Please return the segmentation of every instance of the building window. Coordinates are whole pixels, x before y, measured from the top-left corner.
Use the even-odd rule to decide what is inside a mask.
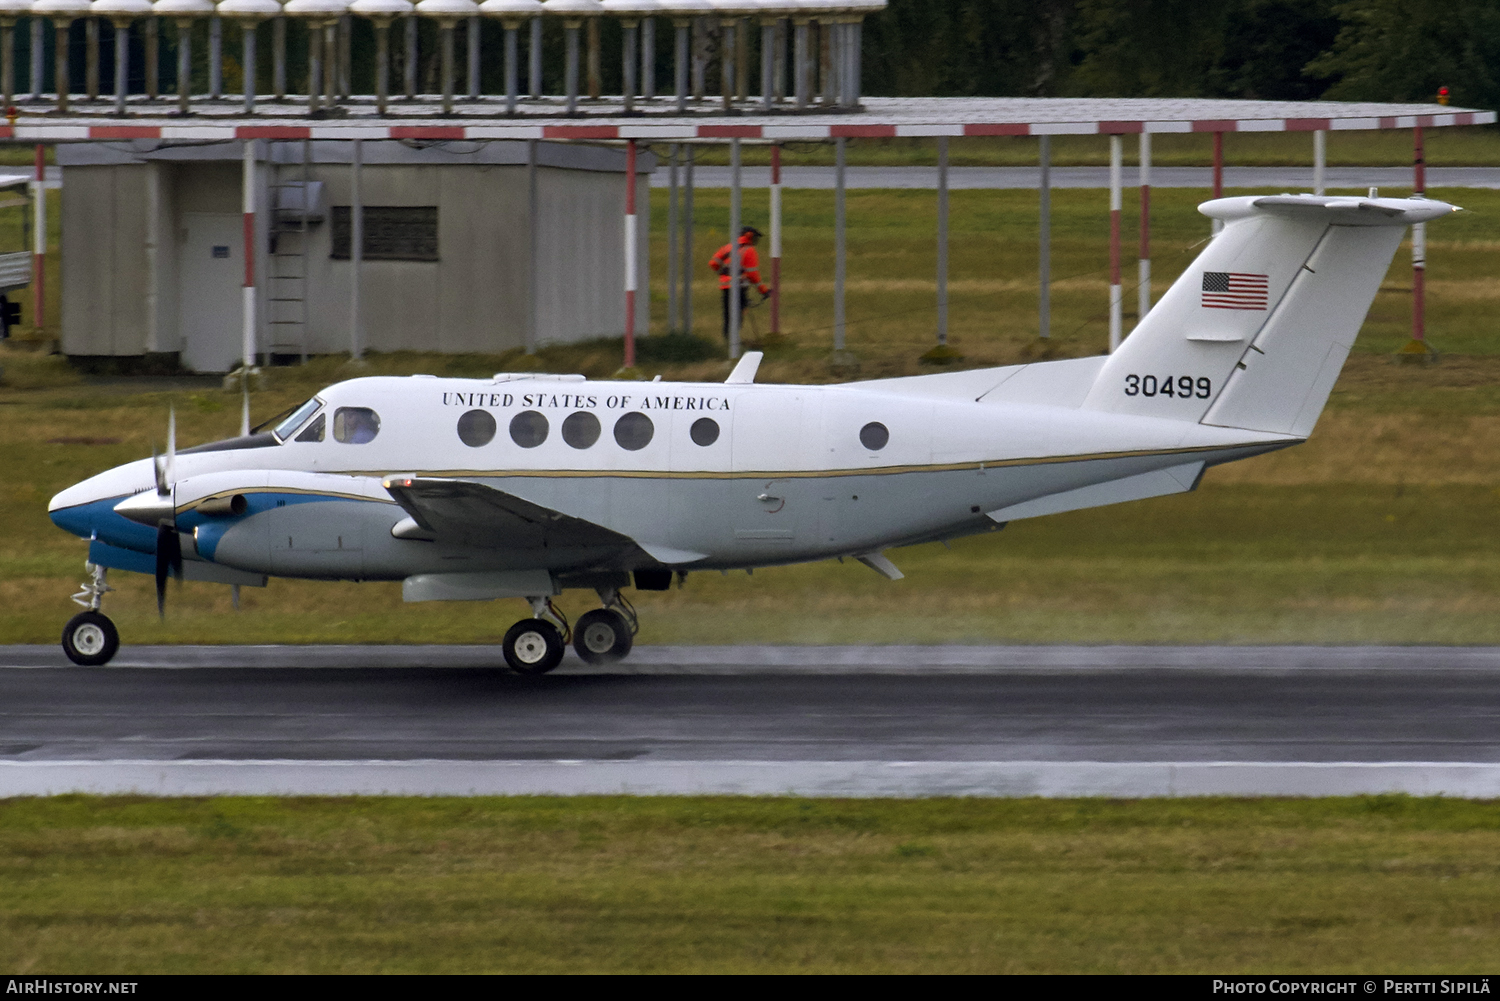
[[[363,259],[371,260],[438,261],[438,210],[436,206],[365,206],[363,210],[364,229],[363,240]],[[351,206],[333,206],[331,213],[332,259],[349,260],[351,248]]]

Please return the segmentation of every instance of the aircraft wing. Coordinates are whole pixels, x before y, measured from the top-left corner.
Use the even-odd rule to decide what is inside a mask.
[[[384,487],[420,528],[442,541],[485,548],[612,548],[636,546],[635,540],[601,526],[527,501],[510,494],[478,483],[452,479],[395,477],[385,480]]]

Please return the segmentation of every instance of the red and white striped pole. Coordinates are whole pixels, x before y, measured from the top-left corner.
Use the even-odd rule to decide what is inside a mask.
[[[1212,172],[1213,197],[1217,199],[1223,197],[1223,132],[1215,131],[1213,135],[1213,163]]]
[[[1213,139],[1212,197],[1216,199],[1223,197],[1223,131],[1214,131]],[[1212,224],[1211,233],[1217,234],[1222,227],[1222,220],[1215,219]]]
[[[1417,222],[1412,227],[1413,302],[1413,342],[1425,349],[1425,223]],[[1414,196],[1425,197],[1425,165],[1423,129],[1419,124],[1414,130]]]
[[[781,240],[782,196],[780,146],[773,143],[771,150],[770,217],[771,292],[770,297],[770,333],[775,336],[779,331],[780,284],[779,278],[782,252]]]
[[[241,436],[248,435],[250,431],[249,402],[249,385],[256,355],[255,218],[255,166],[256,140],[246,140],[244,144],[242,181],[244,262],[242,348],[242,409]]]
[[[626,310],[624,340],[624,369],[629,370],[635,368],[635,304],[637,285],[637,261],[636,172],[637,150],[636,140],[632,139],[627,144],[626,175],[625,254],[625,306]]]
[[[1120,346],[1122,330],[1121,232],[1122,194],[1122,139],[1119,134],[1110,135],[1110,226],[1109,249],[1110,286],[1109,295],[1109,350],[1112,354]]]
[[[1150,201],[1151,140],[1150,133],[1143,130],[1139,135],[1139,170],[1140,204],[1138,265],[1138,306],[1137,325],[1144,320],[1151,307]]]
[[[45,306],[44,275],[45,256],[47,240],[45,174],[45,153],[43,145],[37,144],[35,148],[35,168],[33,256],[33,321],[35,336],[40,340],[44,335],[44,310]]]

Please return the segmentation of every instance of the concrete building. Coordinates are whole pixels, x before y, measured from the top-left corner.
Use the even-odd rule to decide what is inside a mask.
[[[358,313],[363,349],[495,353],[531,343],[568,342],[621,335],[624,325],[625,152],[613,148],[538,142],[534,207],[526,141],[383,141],[364,141],[360,177],[364,230]],[[184,368],[209,373],[236,367],[242,344],[245,226],[242,201],[244,142],[125,141],[58,144],[57,161],[62,169],[62,351],[71,356],[178,355]],[[257,145],[255,248],[257,352],[279,356],[348,352],[351,345],[351,142],[253,140]],[[644,223],[654,157],[638,157],[636,185]],[[639,287],[648,288],[648,224],[637,235]],[[640,296],[635,310],[637,329],[647,329],[648,297]]]

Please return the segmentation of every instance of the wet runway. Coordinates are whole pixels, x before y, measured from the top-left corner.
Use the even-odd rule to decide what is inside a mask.
[[[571,656],[554,675],[532,680],[498,669],[490,647],[129,647],[106,669],[68,666],[54,647],[0,647],[0,796],[80,790],[164,792],[791,792],[832,795],[1133,795],[1398,791],[1500,796],[1500,648],[1136,647],[644,647],[610,670],[591,669]]]

